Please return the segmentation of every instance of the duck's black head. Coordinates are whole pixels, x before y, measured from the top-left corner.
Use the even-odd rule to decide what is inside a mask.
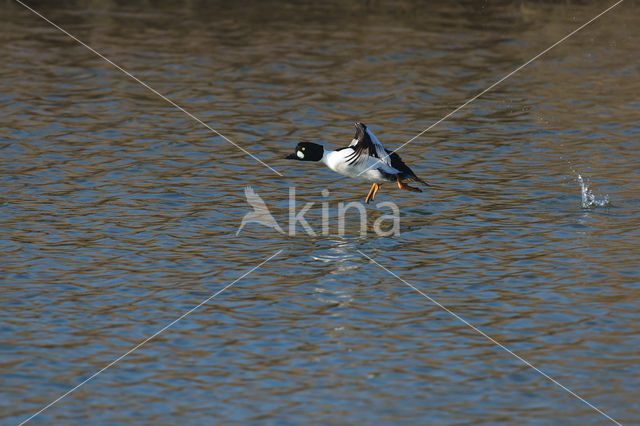
[[[294,153],[291,154],[285,157],[285,159],[290,159],[304,161],[319,161],[323,158],[324,150],[321,145],[309,142],[300,142],[296,147]]]

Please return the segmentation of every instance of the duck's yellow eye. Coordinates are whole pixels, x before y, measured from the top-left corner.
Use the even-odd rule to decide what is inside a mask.
[[[301,149],[303,152],[306,148],[307,147],[302,147]]]

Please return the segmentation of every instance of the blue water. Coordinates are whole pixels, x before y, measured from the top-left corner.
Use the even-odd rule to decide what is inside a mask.
[[[2,424],[19,424],[150,337],[156,336],[33,418],[33,423],[361,423],[609,423],[608,419],[464,323],[464,319],[619,422],[632,425],[640,419],[638,367],[640,272],[638,79],[636,4],[626,2],[398,152],[417,174],[433,185],[418,195],[384,184],[372,205],[363,206],[369,185],[341,178],[321,165],[283,160],[301,139],[339,148],[351,142],[354,121],[365,121],[387,148],[394,149],[604,9],[603,5],[583,6],[525,3],[473,6],[366,3],[183,5],[132,3],[118,6],[99,1],[36,6],[42,13],[277,170],[281,177],[88,51],[15,2],[0,14],[1,53],[0,200],[0,409]],[[282,231],[251,222],[236,235],[244,215],[253,211],[244,194],[250,184]],[[376,235],[374,223],[392,210],[382,202],[393,202],[399,209],[399,233]],[[290,188],[295,188],[295,214],[312,202],[305,217],[315,236],[290,225]],[[367,214],[363,234],[356,208],[348,211],[340,228],[339,203],[358,203]],[[186,313],[232,282],[231,286],[182,318]]]

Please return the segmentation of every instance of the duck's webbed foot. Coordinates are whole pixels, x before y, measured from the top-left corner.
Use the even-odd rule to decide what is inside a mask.
[[[422,192],[422,190],[418,188],[414,187],[411,186],[401,181],[399,175],[396,175],[396,178],[398,186],[400,189],[412,192]]]
[[[381,186],[380,184],[374,183],[371,188],[366,198],[365,203],[368,204],[369,204],[370,201],[373,201],[377,192]]]

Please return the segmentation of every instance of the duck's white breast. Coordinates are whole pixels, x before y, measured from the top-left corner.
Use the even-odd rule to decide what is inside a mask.
[[[355,152],[352,148],[345,148],[340,150],[326,152],[322,160],[328,168],[336,172],[354,179],[374,183],[382,183],[388,181],[378,169],[381,169],[390,174],[395,174],[400,172],[389,167],[377,158],[368,157],[367,161],[363,161],[356,164],[349,164],[347,159]]]

